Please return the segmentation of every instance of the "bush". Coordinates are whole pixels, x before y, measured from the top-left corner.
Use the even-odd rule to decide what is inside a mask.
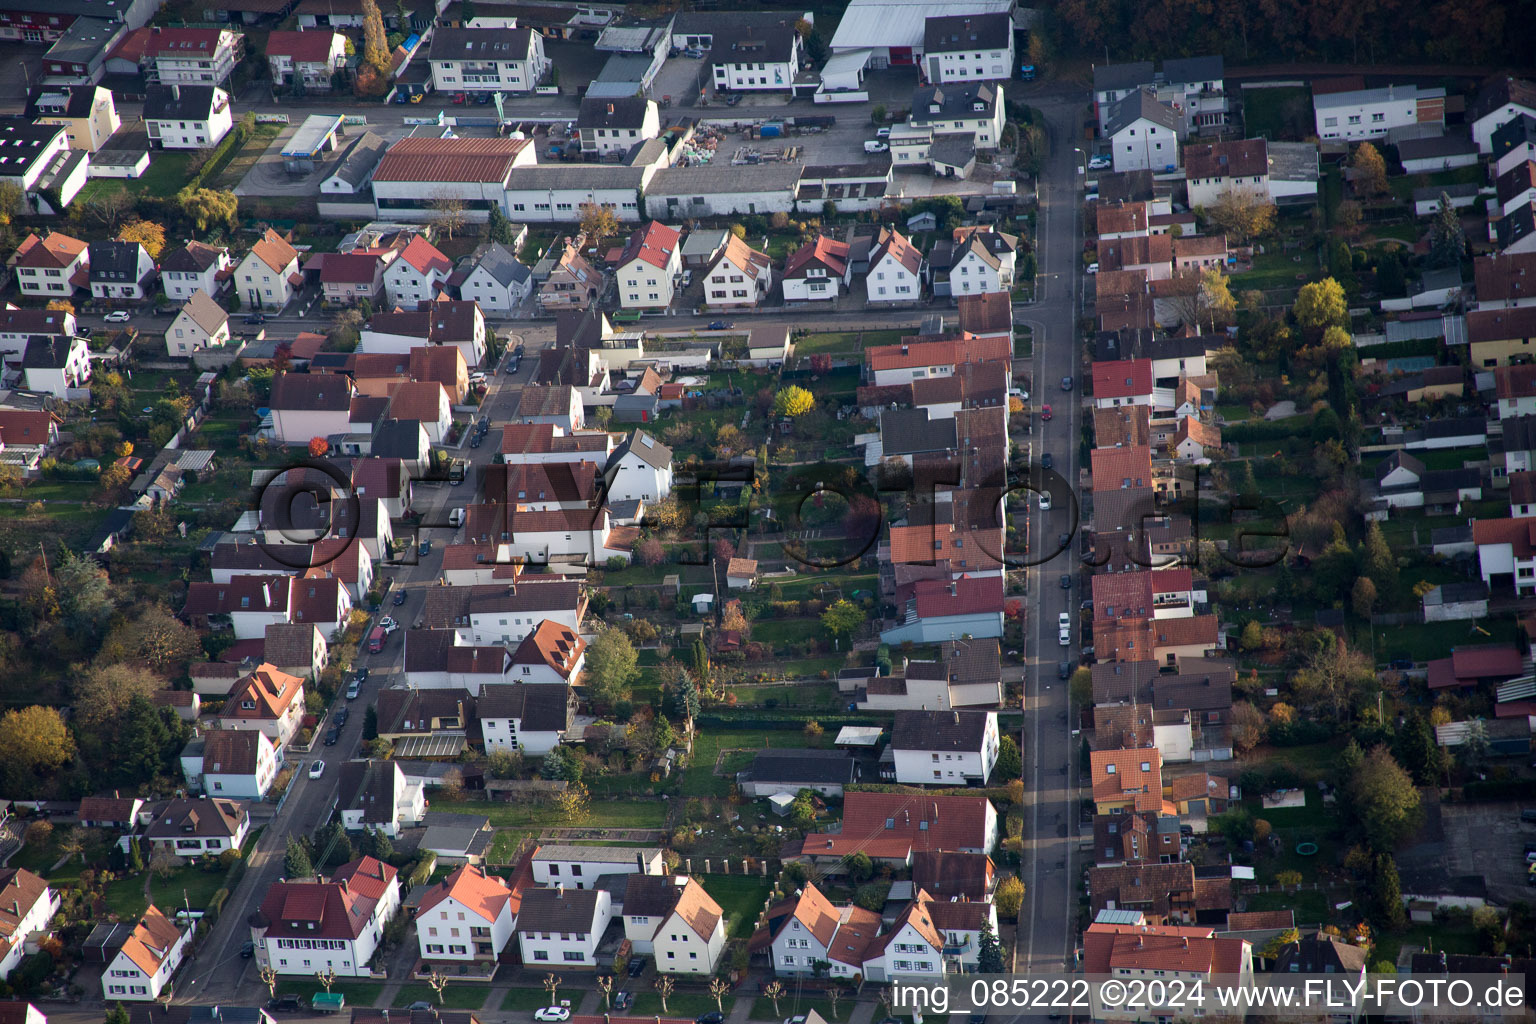
[[[877,913],[882,910],[891,890],[891,881],[873,881],[860,886],[856,891],[853,900],[856,906]]]

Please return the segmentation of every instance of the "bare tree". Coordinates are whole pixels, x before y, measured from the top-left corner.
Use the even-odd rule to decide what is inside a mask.
[[[825,996],[828,1003],[833,1019],[836,1020],[838,1016],[838,1005],[843,997],[842,989],[835,985],[826,989]]]
[[[443,1003],[443,995],[447,982],[447,978],[437,971],[433,970],[427,979],[427,983],[434,993],[437,1002],[440,1007]]]
[[[601,975],[596,980],[599,991],[603,993],[604,1001],[605,1011],[611,1009],[611,999],[612,989],[614,978],[610,975]]]
[[[785,990],[783,985],[780,981],[776,980],[764,987],[763,994],[770,998],[774,1008],[774,1016],[779,1017],[779,1000],[784,994]]]
[[[717,1001],[717,1009],[723,1013],[723,997],[730,992],[730,984],[721,978],[715,978],[711,980],[708,988],[709,994]]]
[[[324,971],[320,971],[315,974],[316,979],[324,988],[328,995],[337,978],[333,967],[327,967]]]
[[[451,240],[455,231],[462,228],[466,219],[464,203],[461,199],[445,192],[441,192],[433,196],[430,205],[434,213],[433,223],[439,230],[443,231],[447,239]]]
[[[149,870],[164,879],[168,878],[180,865],[181,859],[168,848],[163,846],[157,846],[153,851],[148,866]]]
[[[675,987],[675,979],[669,975],[661,975],[656,980],[654,985],[660,1000],[662,1012],[667,1013],[667,1001]]]
[[[553,973],[548,973],[543,980],[543,986],[548,993],[551,1004],[555,1002],[556,994],[561,983],[561,979]]]
[[[279,975],[271,965],[263,965],[259,970],[258,974],[260,981],[269,989],[269,998],[275,998],[275,991],[276,985],[279,979]]]
[[[64,830],[59,836],[57,846],[65,861],[71,859],[77,855],[83,855],[85,843],[83,832],[78,826],[73,826]]]

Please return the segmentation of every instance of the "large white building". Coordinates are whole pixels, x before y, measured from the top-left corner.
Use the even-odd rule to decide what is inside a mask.
[[[572,723],[572,692],[566,683],[508,683],[481,685],[476,706],[486,751],[502,750],[542,757],[559,745]],[[538,636],[537,631],[524,644]]]
[[[0,868],[0,942],[0,979],[7,978],[25,957],[27,940],[49,930],[54,916],[61,908],[61,896],[41,877],[23,868]]]
[[[568,889],[591,889],[602,875],[625,874],[662,875],[665,869],[663,851],[658,848],[628,847],[596,847],[552,844],[542,846],[532,855],[533,880],[540,886],[563,886]]]
[[[1352,141],[1384,137],[1393,130],[1416,125],[1444,125],[1445,89],[1438,87],[1425,89],[1412,85],[1391,85],[1381,88],[1327,92],[1313,91],[1316,134],[1322,140],[1344,139]]]
[[[433,887],[421,898],[415,919],[420,957],[425,961],[434,962],[494,964],[512,937],[517,915],[513,890],[498,876],[488,875],[478,867],[464,864]]]
[[[158,999],[170,983],[184,956],[187,943],[193,933],[191,928],[184,930],[151,904],[120,949],[102,972],[101,981],[103,996],[110,1002],[143,1002]]]
[[[862,56],[869,68],[876,69],[892,66],[923,66],[926,54],[928,21],[933,18],[1000,13],[1010,14],[1015,6],[1013,0],[955,0],[949,3],[938,0],[852,0],[846,9],[827,48],[833,55],[856,54]]]
[[[1179,156],[1180,117],[1170,106],[1159,101],[1151,90],[1139,90],[1114,103],[1109,110],[1105,134],[1111,141],[1113,165],[1116,172],[1151,170],[1155,173],[1171,171],[1177,167]]]
[[[721,25],[712,32],[713,43],[707,58],[712,66],[713,83],[716,90],[745,91],[791,91],[800,66],[803,44],[792,14],[775,24],[764,24],[759,20],[749,20]]]
[[[163,149],[199,150],[214,146],[232,129],[233,123],[229,94],[216,85],[149,85],[146,90],[143,108],[143,117],[151,143]]]
[[[257,912],[249,920],[258,966],[272,968],[278,975],[313,977],[330,969],[339,977],[371,977],[370,963],[380,943],[384,927],[400,908],[401,894],[396,869],[370,856],[344,864],[328,879],[289,879],[274,884],[266,893]]]
[[[149,64],[148,80],[164,84],[199,85],[220,85],[230,76],[244,49],[244,36],[227,28],[178,28],[155,25],[150,28],[149,36],[144,45],[144,58]]]
[[[540,84],[550,64],[543,47],[543,35],[527,27],[507,29],[437,27],[433,31],[428,55],[435,89],[439,92],[456,93],[498,92],[511,93],[529,93]]]
[[[948,711],[896,711],[891,744],[896,782],[906,785],[986,785],[997,760],[1000,740],[996,712]]]
[[[598,947],[613,915],[611,895],[604,889],[579,889],[558,886],[553,888],[538,888],[525,891],[516,927],[523,964],[532,970],[593,969],[598,965]]]
[[[392,220],[429,220],[437,216],[433,204],[450,198],[462,204],[465,218],[476,222],[487,219],[490,205],[505,205],[508,179],[515,167],[531,167],[535,162],[535,150],[527,139],[439,137],[407,137],[390,146],[373,171],[372,184],[377,215]]]
[[[653,220],[632,234],[622,253],[615,272],[620,304],[623,309],[664,310],[671,306],[677,281],[682,271],[679,230]]]
[[[1013,20],[1007,12],[990,13],[931,16],[925,22],[925,72],[929,83],[936,84],[963,81],[1005,80],[1010,78],[1014,61]]]

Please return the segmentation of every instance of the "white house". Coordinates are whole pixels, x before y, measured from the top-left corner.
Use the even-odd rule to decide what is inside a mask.
[[[608,500],[613,503],[639,499],[645,502],[661,502],[670,495],[673,477],[672,464],[672,451],[644,431],[635,430],[612,453],[608,460],[605,476],[608,486]]]
[[[749,21],[721,25],[713,31],[713,43],[707,57],[712,67],[715,90],[748,91],[791,91],[800,66],[803,44],[792,15],[775,24],[765,24]]]
[[[262,732],[254,730],[216,729],[192,740],[180,755],[183,773],[192,789],[216,796],[255,801],[263,800],[278,771],[277,747]]]
[[[233,125],[229,94],[216,85],[151,85],[147,87],[143,107],[143,117],[150,141],[159,148],[197,150],[214,146],[230,131]]]
[[[103,996],[110,1002],[139,1002],[156,1000],[170,983],[183,958],[193,929],[184,930],[151,904],[115,956],[108,964],[101,977]]]
[[[254,243],[235,269],[236,292],[245,303],[253,309],[282,309],[295,297],[303,283],[303,278],[299,271],[298,253],[284,238],[269,227],[262,238]]]
[[[50,232],[46,237],[31,234],[21,243],[11,261],[19,291],[23,295],[41,298],[70,298],[76,289],[88,287],[89,247],[87,243],[59,232]]]
[[[173,357],[187,357],[198,351],[210,348],[222,348],[231,341],[228,313],[202,291],[197,289],[185,303],[165,333],[167,354]]]
[[[1151,91],[1139,90],[1118,101],[1110,108],[1105,134],[1111,141],[1113,165],[1116,172],[1151,170],[1158,174],[1178,167],[1180,118],[1172,108],[1158,101]]]
[[[1389,85],[1381,88],[1327,92],[1314,92],[1315,134],[1322,140],[1346,139],[1352,141],[1384,137],[1393,130],[1427,123],[1444,123],[1445,90],[1441,88],[1422,89],[1413,85]]]
[[[765,254],[754,250],[743,240],[732,236],[713,264],[704,275],[704,297],[706,307],[711,310],[755,306],[768,296],[772,281],[772,260]]]
[[[580,682],[585,657],[586,643],[578,633],[552,621],[544,621],[524,639],[512,654],[508,674],[512,681],[525,684],[548,684],[573,685]]]
[[[303,374],[282,371],[272,382],[269,400],[269,406],[273,420],[273,434],[279,443],[287,445],[307,445],[312,438],[350,433],[356,386],[350,378],[339,374]]]
[[[487,751],[504,750],[534,756],[544,756],[560,744],[573,723],[571,690],[566,683],[500,683],[481,685],[476,707]]]
[[[610,874],[647,875],[659,876],[665,872],[663,851],[658,848],[626,847],[596,847],[569,845],[543,845],[536,850],[532,859],[533,880],[540,886],[562,886],[579,890],[592,888],[599,877]]]
[[[593,153],[603,156],[613,153],[626,154],[637,145],[660,134],[660,119],[656,101],[640,96],[627,97],[587,97],[582,100],[576,123],[583,153]]]
[[[144,58],[152,63],[152,70],[145,76],[149,81],[169,85],[218,85],[228,79],[244,50],[244,35],[226,28],[177,28],[153,25],[144,46]]]
[[[848,243],[822,235],[801,247],[787,258],[782,280],[785,302],[835,300],[840,293],[846,292],[851,283],[852,265]]]
[[[981,638],[1000,637],[1002,633],[1002,581],[995,577],[976,578],[967,574],[951,580],[936,579],[922,580],[915,584],[898,625],[881,633],[882,640],[887,643],[900,643],[909,640],[920,643],[939,643],[966,637]]]
[[[485,250],[460,265],[458,291],[462,299],[475,302],[486,312],[504,314],[514,313],[525,303],[532,292],[533,280],[531,269],[519,261],[513,252],[499,243],[491,243]]]
[[[173,301],[184,302],[200,291],[206,296],[217,296],[233,273],[233,264],[227,249],[192,240],[181,246],[162,253],[160,261],[160,277],[166,296]]]
[[[420,899],[415,919],[419,953],[422,960],[435,962],[495,964],[512,936],[517,915],[513,890],[498,876],[488,875],[478,867],[465,864],[435,885]]]
[[[287,879],[270,886],[249,922],[257,965],[285,976],[301,976],[312,980],[316,974],[331,971],[339,978],[372,976],[370,963],[381,942],[385,926],[400,909],[401,895],[397,869],[372,857],[363,857],[340,866],[329,879]]]
[[[933,15],[926,18],[924,28],[924,69],[929,83],[936,84],[963,81],[1007,80],[1011,77],[1014,59],[1013,25],[1011,16],[1005,12],[977,13],[962,12],[954,15]]]
[[[67,400],[70,389],[85,387],[91,377],[90,347],[83,338],[56,336],[36,336],[29,340],[21,361],[24,385],[27,390],[51,395],[60,400]]]
[[[274,89],[301,89],[306,92],[331,92],[334,74],[346,65],[346,36],[333,30],[318,29],[313,31],[275,30],[269,34],[265,49]]]
[[[558,886],[553,888],[534,888],[524,892],[516,928],[523,965],[532,970],[593,970],[599,965],[598,948],[604,933],[612,919],[612,901],[609,893],[602,889],[574,889]]]
[[[990,711],[904,711],[896,711],[891,746],[894,755],[895,777],[898,784],[963,785],[970,784],[985,785],[996,762],[999,745],[997,714]]]
[[[448,258],[422,236],[416,234],[384,271],[383,282],[390,304],[412,309],[419,303],[432,301],[447,281],[452,271],[452,265]]]
[[[27,940],[49,931],[54,916],[61,908],[61,895],[49,886],[45,879],[25,868],[0,868],[0,952],[0,978],[7,978],[25,957]]]
[[[871,244],[866,282],[868,303],[872,305],[883,303],[917,303],[922,296],[925,261],[921,252],[904,236],[894,229],[882,227]]]
[[[218,727],[225,730],[255,731],[264,734],[280,752],[300,728],[306,709],[303,679],[280,670],[265,662],[233,683],[216,721]]]
[[[339,766],[338,803],[344,825],[351,831],[379,831],[393,838],[404,828],[413,827],[421,822],[426,804],[422,782],[407,779],[396,760],[382,761],[369,759],[349,761]]]
[[[956,228],[952,239],[942,240],[930,254],[929,263],[936,295],[947,294],[956,299],[965,295],[984,294],[992,292],[1009,292],[1013,286],[1018,238],[988,226]]]
[[[865,979],[879,983],[900,981],[929,982],[942,978],[947,972],[945,956],[945,937],[934,921],[931,910],[935,904],[920,891],[917,898],[907,905],[887,932],[871,945],[866,953],[863,966]]]
[[[499,92],[514,93],[530,93],[541,83],[551,63],[545,55],[542,33],[526,27],[509,29],[447,28],[441,26],[433,30],[427,56],[431,66],[434,87],[438,92],[455,93]]]
[[[99,241],[89,245],[89,277],[92,296],[98,299],[140,301],[148,297],[156,275],[155,265],[147,250],[139,242]]]
[[[452,425],[452,405],[447,387],[435,381],[402,381],[389,385],[390,404],[389,417],[403,421],[414,420],[420,422],[432,444],[445,444]]]
[[[876,943],[881,924],[881,914],[850,905],[835,906],[813,884],[807,883],[788,898],[768,908],[765,926],[774,973],[780,976],[809,977],[824,972],[830,977],[850,979],[863,973],[865,953]]]
[[[455,629],[464,644],[518,644],[545,620],[550,619],[573,631],[579,630],[588,602],[580,585],[572,580],[544,580],[434,588],[428,592],[423,624],[428,628]]]
[[[228,850],[241,848],[250,828],[249,814],[243,805],[230,799],[205,795],[197,798],[177,797],[154,811],[150,821],[143,829],[141,838],[153,848],[166,850],[180,857],[216,856]]]
[[[45,215],[63,215],[64,209],[54,209],[55,203],[66,208],[84,186],[90,168],[90,154],[84,149],[72,149],[67,129],[56,124],[33,123],[17,118],[0,124],[0,182],[13,184],[21,191],[24,201],[18,213],[34,212]]]
[[[408,355],[412,349],[424,346],[453,345],[459,349],[467,367],[481,366],[486,354],[486,326],[484,314],[475,302],[439,299],[417,310],[376,313],[369,319],[360,333],[359,351]]]
[[[637,874],[627,880],[622,906],[625,935],[635,953],[655,956],[656,970],[661,974],[712,975],[725,946],[724,911],[696,880],[689,878]]]
[[[999,147],[1006,117],[1003,86],[997,83],[982,83],[971,81],[929,86],[917,89],[913,94],[908,124],[913,129],[930,131],[935,139],[947,136],[967,136],[975,150],[990,150]]]
[[[1266,139],[1250,139],[1188,145],[1183,150],[1190,207],[1210,209],[1226,192],[1238,192],[1264,200],[1270,199],[1270,166]]]
[[[556,425],[566,434],[576,433],[584,424],[585,408],[581,390],[564,384],[528,384],[523,388],[517,404],[516,417],[524,423]]]
[[[1536,82],[1504,76],[1487,81],[1467,109],[1467,121],[1471,128],[1472,137],[1483,154],[1492,153],[1492,139],[1494,132],[1520,116],[1536,117]]]
[[[676,283],[682,271],[679,230],[656,221],[651,222],[631,234],[617,265],[615,273],[620,304],[623,309],[664,310],[671,306]]]

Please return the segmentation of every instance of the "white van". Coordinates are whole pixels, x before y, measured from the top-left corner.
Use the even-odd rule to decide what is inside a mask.
[[[456,528],[462,525],[465,520],[465,509],[461,507],[456,507],[450,511],[449,520],[450,526]]]

